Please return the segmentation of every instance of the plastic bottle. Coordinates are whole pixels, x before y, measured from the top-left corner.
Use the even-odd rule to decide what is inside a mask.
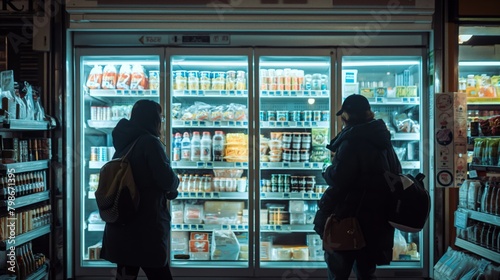
[[[191,161],[199,161],[200,159],[201,152],[200,151],[200,139],[201,141],[200,135],[198,131],[194,131],[193,134],[191,141]]]
[[[200,160],[206,162],[211,160],[212,152],[212,141],[211,137],[210,132],[204,131],[203,134],[203,136],[200,142],[200,152],[201,150]]]
[[[188,132],[184,132],[183,137],[181,144],[181,160],[185,161],[189,161],[191,158],[191,146],[189,134]]]
[[[173,146],[173,151],[172,160],[175,161],[180,161],[181,159],[182,138],[182,137],[180,133],[176,133],[174,137]]]
[[[224,157],[224,148],[225,140],[224,133],[221,131],[215,131],[213,138],[212,145],[213,143],[213,160],[216,161],[223,161]]]

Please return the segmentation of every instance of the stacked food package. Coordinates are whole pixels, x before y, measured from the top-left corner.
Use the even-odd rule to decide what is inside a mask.
[[[228,162],[248,162],[248,150],[249,152],[248,143],[248,135],[243,133],[229,133],[226,135],[225,154],[224,159]]]
[[[89,74],[85,86],[89,89],[93,90],[100,89],[137,90],[146,90],[148,89],[159,90],[159,71],[155,70],[149,71],[149,75],[146,74],[146,69],[141,64],[122,64],[119,68],[119,72],[117,71],[117,67],[113,64],[107,64],[103,69],[101,65],[94,65]]]

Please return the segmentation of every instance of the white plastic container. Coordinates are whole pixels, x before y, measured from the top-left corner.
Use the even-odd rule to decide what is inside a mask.
[[[201,140],[200,135],[198,131],[194,131],[193,134],[193,136],[191,140],[191,161],[200,161],[201,157]]]
[[[190,139],[189,134],[188,132],[184,132],[183,137],[181,144],[181,160],[186,161],[192,160],[191,159],[191,143]]]
[[[212,141],[211,137],[210,132],[205,131],[204,133],[203,131],[203,136],[200,142],[200,160],[206,162],[211,160],[212,152]]]

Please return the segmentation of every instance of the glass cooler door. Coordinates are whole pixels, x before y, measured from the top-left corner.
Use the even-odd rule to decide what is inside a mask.
[[[425,166],[428,159],[423,140],[428,139],[426,135],[428,112],[424,111],[428,101],[423,91],[422,50],[404,50],[400,56],[397,52],[387,51],[371,55],[365,54],[358,56],[343,56],[341,64],[342,73],[339,78],[341,82],[342,95],[338,105],[348,96],[352,94],[360,94],[368,98],[372,110],[375,114],[375,118],[384,120],[391,134],[392,143],[402,165],[403,173],[415,175],[419,172],[429,174]],[[407,233],[396,230],[394,238],[393,261],[390,268],[418,268],[423,267],[423,259],[428,250],[426,229],[418,233]],[[385,55],[388,53],[394,53],[394,55]],[[428,223],[433,223],[431,218]]]
[[[171,153],[172,165],[181,182],[178,199],[171,201],[172,224],[171,241],[171,265],[181,275],[192,275],[194,270],[185,268],[225,268],[217,272],[228,274],[227,269],[233,269],[230,275],[248,274],[250,265],[253,227],[249,220],[253,208],[251,204],[252,168],[251,153],[252,141],[250,121],[251,117],[251,97],[252,87],[251,52],[247,50],[188,49],[190,50],[169,50],[170,76],[169,86],[171,95]]]
[[[255,156],[258,164],[256,188],[256,224],[259,229],[256,233],[257,267],[265,268],[258,273],[270,274],[275,269],[276,273],[284,273],[280,269],[298,267],[325,267],[321,239],[313,230],[313,221],[317,207],[317,203],[327,185],[321,176],[322,164],[330,159],[330,152],[325,147],[330,140],[331,132],[331,90],[333,82],[331,50],[258,50],[256,57],[258,64],[258,92],[258,104],[259,120],[256,124],[259,135],[256,136],[259,154]]]
[[[78,97],[76,123],[77,139],[75,147],[80,154],[81,161],[75,178],[79,180],[80,191],[76,191],[77,198],[76,202],[79,207],[77,223],[79,230],[76,237],[79,247],[75,252],[80,260],[78,267],[110,267],[115,265],[99,259],[104,224],[99,215],[94,193],[97,187],[100,169],[107,161],[111,160],[114,153],[111,131],[120,119],[129,117],[133,104],[139,99],[149,99],[160,103],[160,78],[163,73],[160,71],[161,50],[124,50],[120,49],[110,50],[96,50],[86,49],[79,50],[77,56],[78,66],[76,78]]]

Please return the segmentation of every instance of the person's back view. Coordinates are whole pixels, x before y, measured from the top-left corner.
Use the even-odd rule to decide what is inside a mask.
[[[123,224],[107,223],[104,231],[101,254],[101,258],[117,264],[117,279],[135,279],[141,267],[149,279],[172,279],[167,259],[171,217],[168,209],[167,200],[176,198],[178,194],[177,190],[179,183],[178,177],[172,170],[163,145],[159,138],[162,118],[160,104],[147,100],[139,100],[133,107],[130,120],[122,119],[112,131],[113,145],[116,151],[113,158],[118,158],[122,156],[128,151],[136,139],[137,141],[128,158],[130,162],[134,179],[140,196],[139,208],[136,214]]]
[[[319,208],[314,221],[316,232],[322,237],[327,218],[333,213],[340,218],[357,216],[367,245],[361,250],[325,252],[325,260],[328,266],[329,279],[348,279],[353,267],[358,279],[375,279],[376,265],[389,264],[392,258],[392,253],[394,229],[387,221],[391,197],[383,177],[379,175],[380,166],[387,165],[385,161],[389,158],[392,171],[398,175],[401,171],[401,166],[395,155],[390,139],[390,133],[382,120],[374,120],[374,115],[366,98],[360,95],[351,95],[346,99],[337,115],[341,117],[345,125],[344,129],[335,137],[327,147],[335,154],[331,165],[324,170],[323,176],[329,187],[324,193],[318,204]],[[384,152],[391,153],[388,157],[383,157]]]

